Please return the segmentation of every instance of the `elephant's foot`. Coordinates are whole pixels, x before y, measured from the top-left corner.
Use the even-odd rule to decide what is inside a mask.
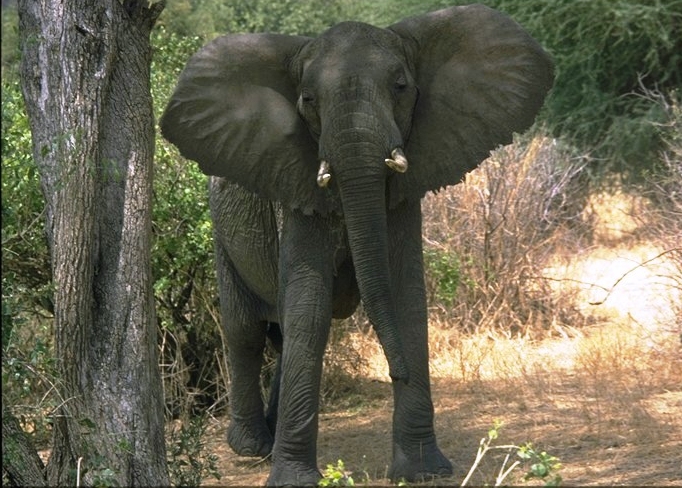
[[[389,473],[390,479],[396,482],[403,480],[410,482],[428,481],[433,479],[452,475],[453,471],[451,462],[445,457],[436,444],[434,439],[432,443],[416,446],[409,451],[394,443],[394,458]]]
[[[259,422],[252,421],[248,422],[244,421],[237,421],[233,419],[231,422],[227,432],[227,437],[228,443],[235,453],[241,456],[258,457],[264,457],[270,454],[274,441],[273,436],[263,420]]]
[[[311,467],[301,463],[291,463],[278,462],[274,459],[266,485],[271,486],[317,486],[322,476],[315,466]]]

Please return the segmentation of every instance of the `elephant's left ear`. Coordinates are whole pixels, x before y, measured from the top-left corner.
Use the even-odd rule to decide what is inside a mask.
[[[480,5],[471,5],[449,8],[410,18],[388,27],[404,39],[407,52],[415,66],[420,98],[415,108],[412,130],[405,151],[410,164],[409,170],[394,181],[391,191],[391,204],[395,205],[404,198],[418,198],[428,191],[458,183],[465,174],[489,156],[489,151],[500,145],[512,142],[512,133],[525,130],[532,124],[553,82],[553,64],[548,55],[534,39],[514,21],[502,13]]]
[[[328,198],[328,192],[320,191],[315,181],[319,165],[316,144],[297,112],[296,103],[298,96],[291,61],[311,38],[274,34],[230,34],[215,39],[191,57],[181,75],[176,88],[159,123],[163,136],[178,147],[183,156],[197,162],[204,173],[222,177],[268,200],[281,202],[286,206],[308,213],[317,212],[325,214],[334,209],[333,199]]]

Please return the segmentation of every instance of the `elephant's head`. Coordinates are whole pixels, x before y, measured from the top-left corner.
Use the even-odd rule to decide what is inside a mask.
[[[395,307],[391,302],[387,247],[386,212],[407,200],[419,200],[425,193],[457,182],[488,155],[492,148],[512,141],[512,133],[530,127],[553,81],[552,64],[545,52],[518,24],[499,12],[480,6],[454,7],[410,18],[384,29],[353,22],[340,23],[316,38],[268,34],[229,35],[215,39],[190,59],[161,121],[162,134],[179,148],[184,157],[197,161],[205,173],[224,177],[264,197],[308,214],[336,212],[344,216],[362,299],[386,351],[393,376],[402,377],[397,343],[392,344],[391,323]]]

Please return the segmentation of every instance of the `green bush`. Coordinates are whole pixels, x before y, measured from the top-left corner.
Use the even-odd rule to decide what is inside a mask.
[[[218,480],[222,477],[217,467],[218,461],[218,456],[212,453],[207,453],[205,438],[207,427],[207,417],[203,416],[196,416],[191,419],[169,429],[169,433],[167,437],[167,454],[169,474],[174,486],[193,487],[199,487],[204,479],[211,477]]]
[[[208,207],[207,180],[196,164],[181,157],[176,148],[162,138],[157,130],[153,207],[153,235],[152,266],[154,277],[154,291],[161,346],[161,364],[167,409],[172,416],[182,415],[187,408],[193,411],[224,407],[224,402],[217,406],[218,398],[224,398],[225,381],[220,377],[221,368],[218,363],[222,355],[222,344],[218,321],[217,302],[218,295],[213,260],[212,226]],[[161,116],[179,75],[189,57],[205,43],[200,36],[182,36],[162,27],[153,32],[154,55],[152,65],[152,91],[157,119]]]
[[[37,168],[32,157],[31,134],[17,80],[11,77],[3,77],[2,84],[2,259],[3,279],[13,280],[15,292],[23,293],[24,299],[20,301],[27,311],[35,303],[51,310],[50,295],[48,288],[50,280],[50,264],[45,231],[44,203],[38,179]]]
[[[2,33],[1,53],[2,65],[2,75],[4,80],[6,77],[6,73],[15,71],[19,61],[20,55],[18,29],[18,18],[17,9],[3,4],[2,9],[0,9]]]
[[[198,35],[206,40],[229,32],[275,32],[311,36],[317,34],[336,22],[353,17],[353,2],[349,0],[282,0],[274,2],[269,0],[178,0],[167,5],[166,11],[160,19],[160,23],[172,31],[181,35]]]
[[[18,52],[16,30],[16,10],[2,8],[3,35],[2,50],[2,122],[1,126],[2,188],[2,382],[3,408],[17,419],[36,445],[44,446],[49,438],[51,420],[44,413],[52,410],[61,400],[56,396],[50,315],[52,311],[52,302],[50,260],[45,232],[44,203],[32,154],[31,133],[17,76]]]
[[[45,415],[62,402],[55,387],[58,382],[56,375],[56,366],[53,354],[50,320],[42,320],[33,315],[29,321],[26,309],[21,300],[24,293],[17,289],[14,275],[3,273],[2,280],[2,386],[3,412],[16,417],[35,445],[42,446],[47,445],[51,428],[52,417]]]
[[[642,96],[646,90],[656,88],[664,93],[682,85],[682,0],[664,0],[653,2],[634,0],[498,0],[488,3],[510,14],[530,31],[553,56],[556,63],[556,81],[542,117],[553,129],[555,135],[561,135],[606,161],[602,168],[638,173],[656,161],[661,141],[651,123],[661,121],[664,115],[657,104]]]
[[[427,287],[432,296],[429,297],[429,303],[437,303],[445,307],[451,307],[455,301],[460,286],[474,286],[471,280],[465,281],[465,277],[463,274],[462,265],[457,254],[442,249],[434,248],[427,248],[424,252],[424,258],[426,279],[428,280]]]

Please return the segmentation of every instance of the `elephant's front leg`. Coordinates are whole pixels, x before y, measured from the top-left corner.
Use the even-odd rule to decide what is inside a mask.
[[[280,264],[280,315],[283,337],[282,368],[278,416],[271,470],[267,485],[316,485],[321,477],[317,467],[316,450],[318,430],[318,406],[322,361],[331,322],[332,309],[333,261],[335,244],[330,237],[330,222],[320,217],[307,217],[297,212],[285,214],[281,243]]]
[[[439,449],[434,430],[434,410],[430,391],[427,316],[427,308],[423,268],[420,202],[404,203],[388,214],[389,244],[392,288],[397,308],[399,333],[405,352],[405,357],[409,358],[410,383],[394,382],[393,460],[389,473],[391,479],[413,481],[452,474],[452,466]]]

